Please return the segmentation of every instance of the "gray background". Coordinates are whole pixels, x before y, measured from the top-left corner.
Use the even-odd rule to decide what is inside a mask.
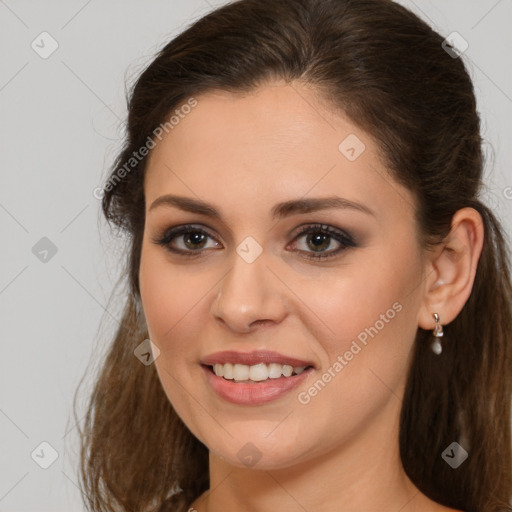
[[[111,302],[122,246],[110,236],[99,214],[100,203],[92,193],[101,184],[122,141],[125,112],[125,79],[131,82],[161,46],[190,23],[224,1],[199,0],[154,2],[129,0],[46,2],[0,0],[0,37],[1,65],[0,84],[1,131],[0,218],[2,237],[2,263],[0,267],[1,347],[0,370],[0,511],[77,511],[84,510],[76,483],[77,439],[71,409],[74,392],[90,358],[100,359],[119,319],[119,288]],[[511,0],[448,0],[436,2],[425,0],[403,2],[446,36],[457,30],[470,45],[464,55],[476,86],[488,159],[486,199],[502,219],[509,235],[512,231],[512,191],[511,152],[512,76],[510,63],[512,4]],[[32,40],[41,46],[39,34],[46,31],[58,42],[58,49],[45,60],[31,48]],[[32,250],[46,236],[58,251],[53,255],[49,252],[44,263]],[[46,470],[37,465],[51,461],[51,449],[39,443],[48,442],[59,456]],[[43,49],[51,48],[47,38]]]

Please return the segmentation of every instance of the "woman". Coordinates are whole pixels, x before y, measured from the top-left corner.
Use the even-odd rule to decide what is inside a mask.
[[[512,296],[507,250],[499,222],[479,198],[483,164],[479,123],[472,83],[457,52],[415,15],[390,0],[242,0],[215,10],[166,45],[139,78],[130,97],[127,141],[104,187],[103,211],[107,219],[130,234],[126,273],[129,285],[124,316],[98,378],[83,429],[81,476],[89,510],[256,511],[439,511],[494,512],[508,510],[512,491],[510,431]]]

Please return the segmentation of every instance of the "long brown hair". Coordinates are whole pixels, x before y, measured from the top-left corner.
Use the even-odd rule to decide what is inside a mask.
[[[275,78],[307,84],[328,104],[343,110],[351,120],[373,135],[393,176],[415,194],[418,232],[424,246],[438,243],[448,234],[455,211],[468,205],[482,215],[486,236],[472,292],[459,316],[445,328],[446,349],[440,358],[432,354],[426,342],[431,333],[418,328],[400,419],[400,454],[405,471],[419,489],[436,502],[469,512],[509,511],[512,492],[511,447],[512,351],[512,292],[507,247],[499,221],[480,199],[483,167],[482,142],[473,85],[461,57],[455,58],[442,48],[443,37],[407,9],[389,0],[242,0],[223,6],[203,17],[163,47],[133,86],[128,103],[128,128],[125,144],[112,168],[101,204],[106,219],[129,236],[125,274],[128,286],[121,323],[97,375],[81,434],[80,482],[90,511],[182,511],[209,486],[207,448],[191,434],[173,409],[160,384],[154,365],[143,366],[132,352],[148,335],[140,303],[138,275],[145,216],[143,180],[147,157],[126,166],[132,155],[154,138],[154,130],[179,106],[209,90],[249,91]],[[469,458],[454,471],[440,454],[455,440],[469,452]]]

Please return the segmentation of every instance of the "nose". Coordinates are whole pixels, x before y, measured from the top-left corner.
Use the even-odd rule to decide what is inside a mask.
[[[232,268],[221,281],[219,290],[212,305],[212,313],[216,320],[232,330],[241,333],[251,332],[257,326],[262,325],[269,326],[281,322],[287,314],[287,304],[285,286],[275,275],[276,271],[272,271],[267,267],[268,262],[264,252],[254,261],[250,264],[238,255],[234,255],[234,262]]]

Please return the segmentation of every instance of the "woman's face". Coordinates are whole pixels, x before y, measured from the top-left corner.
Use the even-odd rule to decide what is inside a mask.
[[[181,114],[150,154],[145,180],[146,218],[140,270],[141,299],[151,339],[161,352],[154,362],[166,395],[190,431],[215,454],[234,466],[254,466],[265,469],[287,467],[345,448],[347,442],[365,439],[368,447],[397,433],[397,422],[410,355],[424,293],[422,253],[417,243],[412,195],[387,174],[373,139],[345,117],[322,106],[309,89],[275,82],[245,96],[216,91],[196,97],[195,107],[179,110]],[[169,228],[189,226],[189,233],[168,234]],[[181,202],[161,199],[168,195],[179,196]]]

